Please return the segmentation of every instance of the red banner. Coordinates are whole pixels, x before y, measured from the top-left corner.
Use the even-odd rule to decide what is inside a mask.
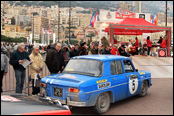
[[[123,10],[122,8],[119,8],[116,13],[116,18],[120,19],[131,18],[135,18],[135,13],[133,13],[127,10]]]

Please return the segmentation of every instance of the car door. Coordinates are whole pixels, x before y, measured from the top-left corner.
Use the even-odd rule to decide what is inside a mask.
[[[117,60],[115,61],[111,61],[110,66],[111,64],[111,75],[113,88],[115,101],[118,101],[126,98],[127,92],[127,79],[124,73],[123,74],[123,69],[122,65],[121,60]]]
[[[129,60],[123,60],[124,72],[126,76],[128,85],[127,87],[128,89],[127,93],[127,97],[130,97],[135,95],[139,93],[140,84],[138,80],[138,73],[136,72],[134,67],[131,61]]]

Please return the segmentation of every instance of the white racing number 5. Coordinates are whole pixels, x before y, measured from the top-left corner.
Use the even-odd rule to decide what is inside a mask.
[[[130,79],[129,77],[129,90],[131,94],[133,94],[137,91],[138,85],[138,79],[137,78],[135,79]]]

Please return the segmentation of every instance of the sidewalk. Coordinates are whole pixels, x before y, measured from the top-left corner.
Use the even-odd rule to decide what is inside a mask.
[[[147,71],[151,72],[152,79],[153,78],[173,78],[173,58],[170,57],[169,59],[169,57],[165,58],[161,58],[149,56],[150,57],[144,56],[138,55],[140,56],[132,56],[132,60],[136,69]]]

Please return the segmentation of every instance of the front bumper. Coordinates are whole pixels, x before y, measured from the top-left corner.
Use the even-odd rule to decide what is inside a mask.
[[[59,103],[60,105],[63,104],[69,106],[83,107],[86,106],[86,102],[76,102],[76,101],[70,101],[70,97],[67,97],[66,100],[56,99],[55,98],[51,98],[51,97],[39,97],[39,100],[44,101],[44,102],[50,102],[50,103]],[[60,103],[62,103],[60,104]]]

